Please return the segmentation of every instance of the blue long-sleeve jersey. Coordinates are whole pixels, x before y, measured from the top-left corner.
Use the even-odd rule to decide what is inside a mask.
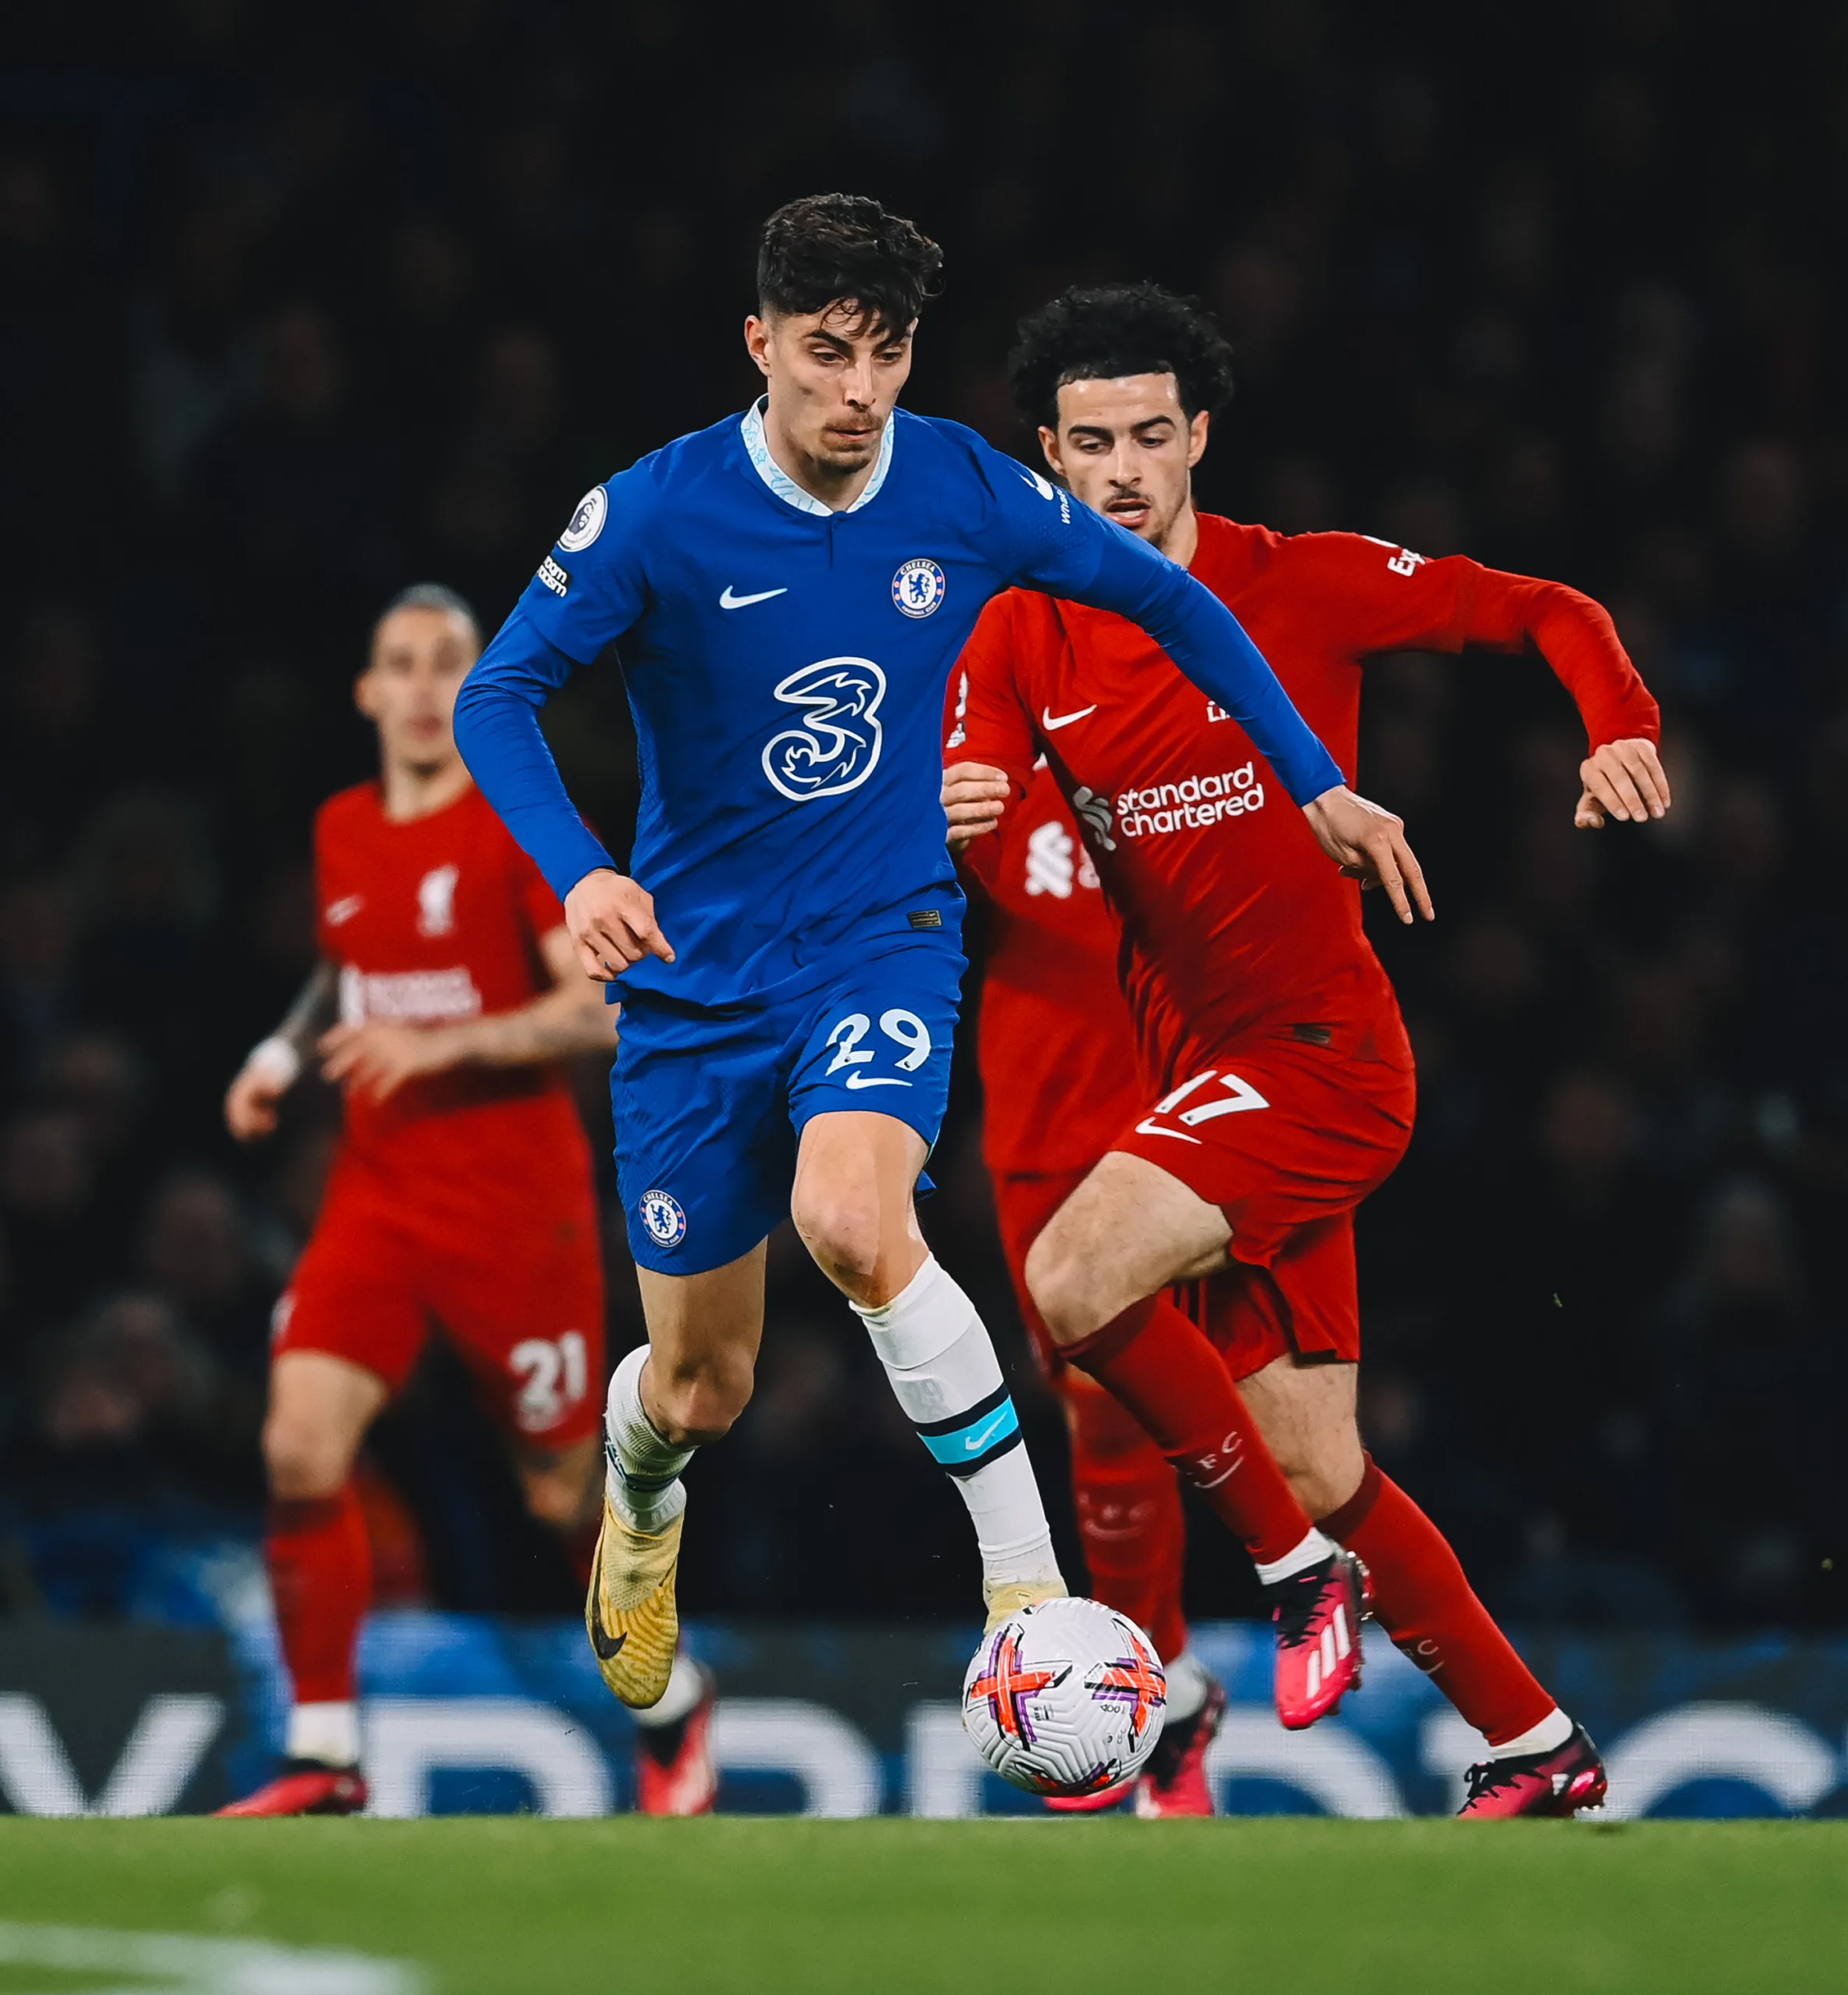
[[[941,722],[948,676],[986,601],[1016,584],[1118,613],[1144,627],[1202,689],[1242,724],[1299,803],[1341,782],[1341,774],[1229,611],[1186,571],[956,423],[895,412],[871,478],[852,507],[832,512],[786,478],[767,450],[760,407],[666,446],[591,492],[461,690],[456,739],[478,785],[561,897],[590,870],[615,863],[571,803],[539,726],[538,711],[574,669],[616,642],[638,738],[643,793],[629,870],[650,892],[677,962],[644,959],[622,981],[705,1005],[730,1003],[826,973],[843,952],[875,949],[882,937],[961,922],[941,801]]]

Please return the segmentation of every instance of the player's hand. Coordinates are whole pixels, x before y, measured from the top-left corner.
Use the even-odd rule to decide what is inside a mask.
[[[998,828],[1012,787],[1004,770],[971,761],[950,765],[944,772],[941,796],[949,827],[948,842],[952,852],[957,852],[976,839]]]
[[[1359,879],[1363,888],[1383,887],[1402,923],[1414,921],[1414,908],[1428,920],[1436,917],[1421,869],[1405,839],[1401,819],[1338,785],[1303,806],[1304,813],[1323,848],[1347,876]]]
[[[1672,804],[1670,786],[1655,743],[1644,737],[1607,743],[1581,764],[1582,793],[1575,810],[1574,822],[1577,828],[1602,828],[1609,816],[1622,821],[1641,823],[1663,817]]]
[[[230,1133],[239,1143],[252,1142],[273,1134],[278,1126],[280,1105],[288,1086],[259,1066],[247,1063],[230,1084],[224,1103],[224,1119]]]
[[[607,868],[600,868],[585,875],[571,891],[564,900],[565,922],[586,975],[600,983],[610,983],[647,955],[670,964],[676,960],[675,952],[656,924],[652,895],[634,880]]]
[[[383,1103],[410,1079],[443,1070],[454,1063],[440,1027],[420,1027],[388,1021],[374,1021],[357,1025],[338,1024],[322,1036],[317,1044],[324,1078],[352,1093],[364,1094],[376,1103]]]

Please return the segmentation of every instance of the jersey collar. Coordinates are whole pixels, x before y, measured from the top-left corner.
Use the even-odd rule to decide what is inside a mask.
[[[823,517],[834,517],[836,510],[802,489],[776,463],[771,453],[765,432],[764,413],[768,404],[767,394],[750,408],[741,419],[740,429],[746,451],[758,475],[776,496],[801,512]],[[852,514],[864,507],[876,496],[887,476],[892,461],[896,417],[895,410],[885,425],[877,459],[871,476],[858,497],[843,511]]]

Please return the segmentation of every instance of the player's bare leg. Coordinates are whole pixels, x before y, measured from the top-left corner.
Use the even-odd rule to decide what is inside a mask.
[[[791,1199],[791,1214],[798,1233],[819,1266],[851,1301],[865,1309],[889,1305],[914,1278],[930,1255],[916,1219],[913,1190],[927,1158],[926,1145],[916,1132],[894,1117],[873,1112],[836,1111],[815,1115],[803,1128]]]
[[[547,1449],[524,1441],[515,1447],[515,1463],[524,1499],[529,1513],[537,1520],[568,1538],[595,1516],[597,1499],[596,1474],[601,1456],[600,1440],[593,1434],[560,1449]]]
[[[1239,1389],[1291,1486],[1309,1516],[1320,1520],[1341,1509],[1359,1489],[1368,1461],[1359,1435],[1357,1414],[1358,1365],[1340,1360],[1316,1361],[1286,1354],[1238,1381]]]
[[[352,1813],[365,1806],[367,1790],[359,1770],[359,1733],[353,1672],[355,1646],[371,1591],[371,1554],[352,1471],[359,1443],[389,1395],[378,1375],[331,1354],[304,1349],[282,1352],[272,1365],[270,1407],[262,1439],[272,1499],[266,1548],[284,1653],[294,1681],[294,1698],[287,1725],[283,1769],[277,1778],[222,1813],[256,1816]]]
[[[610,1381],[605,1419],[606,1471],[602,1527],[586,1598],[586,1627],[602,1676],[614,1695],[634,1709],[651,1709],[667,1697],[676,1669],[679,1626],[674,1586],[687,1493],[680,1475],[697,1447],[724,1435],[749,1401],[763,1324],[765,1246],[762,1242],[728,1264],[680,1277],[638,1266],[637,1271],[650,1340],[620,1361]]]
[[[1232,1232],[1222,1212],[1147,1160],[1115,1151],[1106,1156],[1044,1229],[1027,1259],[1027,1281],[1062,1354],[1115,1392],[1249,1551],[1274,1604],[1278,1633],[1276,1702],[1284,1724],[1299,1728],[1332,1711],[1361,1675],[1360,1624],[1368,1610],[1366,1577],[1362,1563],[1316,1528],[1267,1445],[1252,1414],[1210,1341],[1161,1293],[1169,1284],[1211,1273],[1226,1265]]]
[[[882,1113],[834,1110],[814,1116],[803,1128],[792,1200],[792,1216],[808,1250],[863,1319],[898,1400],[934,1457],[952,1476],[972,1517],[983,1561],[984,1596],[991,1626],[1023,1606],[1063,1594],[1045,1513],[1012,1401],[988,1333],[967,1296],[931,1254],[918,1227],[912,1195],[928,1153],[924,1139],[906,1124]]]
[[[1240,1382],[1246,1401],[1296,1494],[1325,1532],[1362,1559],[1373,1581],[1374,1615],[1395,1644],[1425,1672],[1489,1743],[1489,1759],[1470,1770],[1470,1796],[1463,1812],[1472,1816],[1571,1813],[1602,1804],[1604,1772],[1595,1747],[1533,1676],[1471,1589],[1454,1552],[1435,1524],[1372,1463],[1362,1443],[1356,1414],[1358,1365],[1344,1361],[1315,1361],[1286,1354]]]

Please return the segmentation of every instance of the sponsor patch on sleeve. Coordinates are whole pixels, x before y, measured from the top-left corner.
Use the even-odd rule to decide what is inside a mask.
[[[537,579],[552,592],[561,598],[567,595],[571,579],[570,574],[553,556],[547,556],[542,561],[537,572]]]

